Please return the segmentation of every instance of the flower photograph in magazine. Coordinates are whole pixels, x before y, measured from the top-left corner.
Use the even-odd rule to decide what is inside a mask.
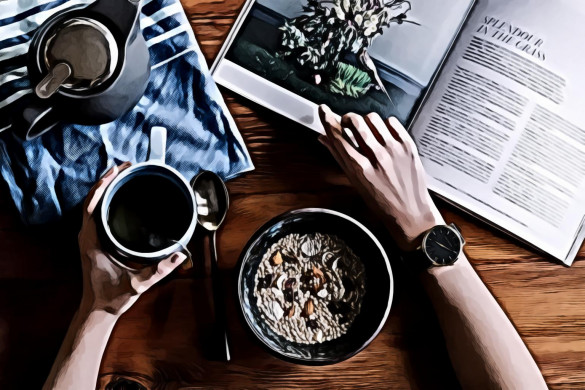
[[[433,0],[256,0],[225,58],[269,81],[317,104],[325,103],[337,112],[349,112],[366,113],[374,111],[385,117],[396,116],[405,122],[409,120],[420,99],[424,94],[450,46],[456,31],[464,19],[467,6],[456,0],[442,1],[440,6]]]

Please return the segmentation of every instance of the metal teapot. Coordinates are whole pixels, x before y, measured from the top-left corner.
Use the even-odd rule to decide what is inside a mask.
[[[41,25],[33,37],[28,55],[28,72],[36,94],[22,113],[22,123],[17,127],[18,135],[27,140],[38,137],[62,121],[79,124],[96,125],[111,122],[132,109],[143,95],[150,75],[150,55],[139,25],[140,0],[98,0],[88,6],[77,6],[51,17]]]

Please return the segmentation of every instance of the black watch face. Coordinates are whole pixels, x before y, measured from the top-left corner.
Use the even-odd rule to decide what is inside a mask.
[[[456,232],[446,226],[436,226],[428,235],[424,243],[424,249],[428,257],[437,265],[452,265],[457,259],[461,251],[462,243]]]

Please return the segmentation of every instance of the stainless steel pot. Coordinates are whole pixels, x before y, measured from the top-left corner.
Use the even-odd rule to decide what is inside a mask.
[[[34,35],[28,54],[28,70],[30,79],[35,88],[35,97],[23,111],[22,121],[15,126],[19,136],[28,140],[38,137],[60,122],[94,125],[111,122],[132,109],[143,95],[150,75],[150,56],[139,25],[140,0],[98,0],[88,6],[77,6],[56,14],[43,23]]]

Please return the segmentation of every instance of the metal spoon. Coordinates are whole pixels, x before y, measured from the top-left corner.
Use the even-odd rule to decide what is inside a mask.
[[[215,329],[218,333],[222,346],[220,353],[221,360],[230,361],[230,355],[229,344],[227,334],[226,313],[223,288],[219,274],[216,246],[216,232],[224,220],[229,207],[229,196],[225,184],[219,176],[212,172],[208,171],[203,171],[193,179],[192,185],[195,195],[197,204],[198,222],[207,232],[206,237],[207,244],[205,250],[205,260],[206,264],[210,264],[213,289],[214,308],[215,316]]]

